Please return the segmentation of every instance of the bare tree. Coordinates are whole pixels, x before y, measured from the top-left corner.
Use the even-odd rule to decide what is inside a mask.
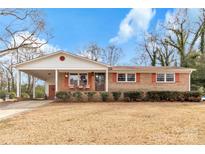
[[[167,43],[171,46],[175,48],[178,53],[180,57],[180,65],[186,67],[187,67],[190,56],[191,55],[193,55],[195,44],[196,46],[197,41],[203,32],[203,31],[205,24],[205,19],[204,21],[195,23],[189,22],[189,18],[187,13],[187,9],[178,9],[175,15],[173,15],[173,19],[164,25],[164,27],[167,31],[168,32],[166,36],[165,41]]]
[[[21,49],[27,47],[39,48],[44,45],[48,43],[47,42],[51,36],[46,30],[45,27],[45,20],[44,20],[42,12],[36,9],[0,9],[0,16],[2,20],[1,27],[0,25],[1,30],[0,35],[0,56],[2,56],[12,52],[17,52],[17,61],[18,59],[18,55],[19,49]],[[39,42],[39,37],[40,37],[43,36],[45,41],[43,42]]]
[[[32,59],[40,56],[44,54],[42,47],[47,44],[49,39],[53,37],[51,35],[46,29],[45,22],[43,14],[44,13],[37,9],[0,9],[1,24],[0,25],[1,30],[0,33],[0,56],[1,60],[0,65],[1,69],[5,72],[3,77],[7,82],[8,91],[15,91],[15,70],[13,66],[14,64]],[[28,89],[31,89],[32,81],[28,85]],[[30,80],[31,76],[28,76],[28,80]],[[38,39],[40,38],[45,38],[42,40]]]
[[[157,58],[160,63],[161,66],[170,66],[174,61],[175,63],[174,53],[175,51],[173,47],[171,47],[166,43],[162,40],[160,40],[159,50],[159,54]]]
[[[149,34],[150,35],[145,35],[144,37],[144,41],[142,45],[141,46],[145,54],[148,55],[148,56],[150,60],[151,66],[156,66],[157,64],[157,59],[159,51],[158,45],[157,42],[157,37],[155,35]]]
[[[117,64],[122,56],[123,56],[123,52],[122,49],[114,45],[109,45],[107,48],[103,49],[102,56],[102,58],[105,63],[110,65],[113,66]]]
[[[79,53],[80,55],[95,61],[101,61],[102,49],[103,48],[101,48],[96,44],[98,43],[90,43],[86,48],[85,50],[79,52],[81,53]]]

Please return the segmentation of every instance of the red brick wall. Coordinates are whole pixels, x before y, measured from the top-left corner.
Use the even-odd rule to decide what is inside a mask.
[[[139,82],[138,80],[136,77],[136,81],[138,81],[138,82],[127,83],[117,82],[113,82],[113,74],[111,73],[109,73],[109,91],[128,91],[135,90],[152,91],[156,90],[159,91],[167,90],[174,91],[188,91],[189,89],[189,74],[187,73],[180,73],[177,75],[176,76],[176,82],[174,83],[156,83],[156,74],[148,73],[140,73],[140,78]],[[137,77],[137,75],[135,76]]]

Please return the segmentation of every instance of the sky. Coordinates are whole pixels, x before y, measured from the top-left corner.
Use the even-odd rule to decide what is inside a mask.
[[[83,50],[88,44],[92,42],[96,42],[99,46],[104,47],[108,46],[110,44],[115,44],[123,49],[124,55],[120,60],[119,64],[124,65],[130,65],[132,59],[136,52],[141,52],[136,49],[136,42],[138,42],[144,32],[151,31],[156,28],[156,24],[160,21],[164,21],[167,13],[172,12],[172,9],[151,9],[147,8],[145,9],[42,9],[45,14],[46,21],[47,23],[47,27],[51,32],[54,37],[49,41],[50,45],[60,49],[75,53],[79,52],[79,50]]]

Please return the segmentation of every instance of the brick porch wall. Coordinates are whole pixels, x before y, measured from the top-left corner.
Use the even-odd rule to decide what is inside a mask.
[[[69,83],[68,78],[65,78],[65,73],[59,73],[58,84],[59,91],[71,91],[69,88]],[[91,87],[89,90],[86,91],[94,91],[95,89],[95,87],[94,74],[92,74],[88,73],[88,82]]]
[[[189,91],[189,74],[187,73],[180,73],[179,76],[178,82],[172,83],[160,83],[152,82],[152,73],[148,74],[149,73],[140,73],[140,78],[138,82],[128,83],[122,83],[115,81],[113,81],[113,73],[109,73],[109,91],[131,91],[135,90],[152,91]]]

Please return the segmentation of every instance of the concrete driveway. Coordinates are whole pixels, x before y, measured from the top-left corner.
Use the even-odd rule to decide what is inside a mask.
[[[0,105],[0,121],[13,116],[20,113],[28,111],[33,110],[38,107],[48,104],[53,101],[47,100],[43,100],[39,101],[23,101],[19,102],[11,103],[7,105],[3,104],[1,106],[1,102]]]

